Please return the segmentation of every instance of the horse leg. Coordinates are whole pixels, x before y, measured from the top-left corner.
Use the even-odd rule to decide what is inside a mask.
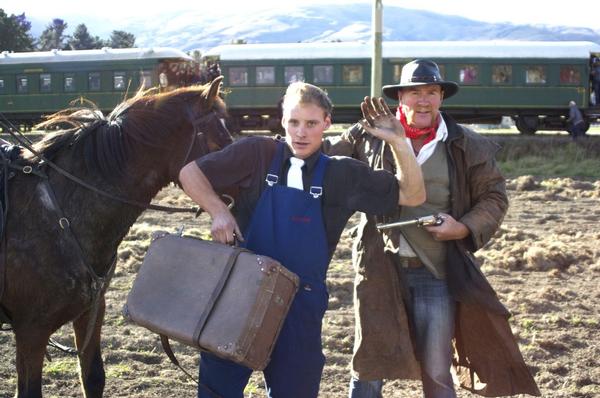
[[[15,328],[16,352],[17,382],[17,389],[16,398],[42,398],[42,370],[44,357],[47,343],[52,331],[43,331],[36,329],[37,325],[28,325],[28,328]]]
[[[73,321],[73,325],[75,333],[76,344],[78,351],[84,349],[83,353],[79,352],[80,374],[80,378],[85,398],[102,398],[105,382],[105,375],[101,353],[100,341],[102,324],[104,318],[105,308],[105,300],[103,295],[98,301],[98,309],[95,320],[94,327],[86,347],[82,347],[85,342],[90,317],[93,311],[89,310]]]

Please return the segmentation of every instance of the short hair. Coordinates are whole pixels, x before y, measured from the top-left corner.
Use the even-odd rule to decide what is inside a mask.
[[[283,111],[290,106],[294,106],[297,104],[313,104],[324,110],[326,116],[331,115],[333,108],[333,104],[328,96],[326,91],[314,85],[303,82],[294,82],[289,85],[284,96],[282,107]]]

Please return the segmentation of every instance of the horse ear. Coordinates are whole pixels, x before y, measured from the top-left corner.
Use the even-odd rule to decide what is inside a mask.
[[[210,109],[214,104],[215,98],[217,97],[221,83],[223,79],[223,76],[218,76],[217,78],[213,79],[208,90],[205,93],[206,100],[209,107]]]

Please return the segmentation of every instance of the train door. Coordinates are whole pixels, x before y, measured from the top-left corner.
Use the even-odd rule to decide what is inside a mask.
[[[591,53],[590,60],[590,106],[596,108],[600,108],[600,53]]]

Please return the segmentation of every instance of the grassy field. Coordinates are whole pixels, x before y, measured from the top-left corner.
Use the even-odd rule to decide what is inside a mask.
[[[469,126],[497,142],[502,147],[497,156],[499,164],[506,177],[515,177],[525,175],[530,175],[542,178],[561,177],[567,176],[585,179],[600,179],[600,125],[595,125],[590,128],[587,135],[575,143],[566,132],[542,131],[530,136],[521,134],[514,128],[490,128],[482,126]],[[327,135],[329,139],[333,139],[347,129],[349,125],[335,124],[328,130]],[[27,134],[30,140],[35,141],[42,136],[38,133],[32,132]],[[13,141],[12,137],[5,134],[0,134],[0,138]]]

